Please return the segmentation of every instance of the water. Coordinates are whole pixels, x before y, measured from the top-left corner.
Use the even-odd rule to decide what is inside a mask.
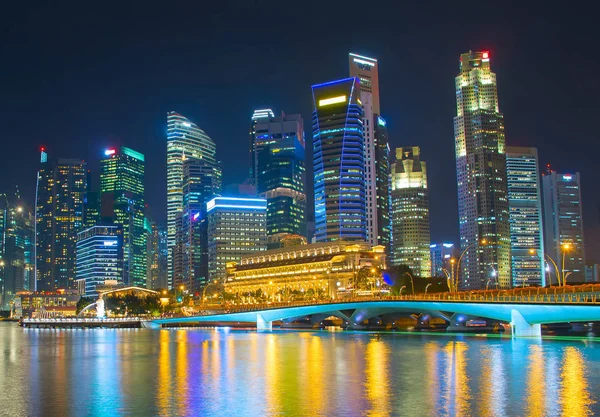
[[[18,328],[14,323],[0,323],[0,416],[117,416],[121,415],[158,416],[186,415],[203,416],[571,416],[578,417],[600,415],[600,339],[587,339],[538,341],[492,337],[342,332],[309,332],[287,331],[264,333],[225,330],[177,329],[155,331],[143,329],[97,330],[30,330]]]

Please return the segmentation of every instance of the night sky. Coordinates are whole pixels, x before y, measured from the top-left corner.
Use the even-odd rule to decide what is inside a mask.
[[[105,147],[125,145],[146,154],[146,197],[152,216],[162,223],[166,217],[166,112],[173,109],[189,117],[217,142],[218,158],[223,161],[224,183],[242,182],[246,178],[249,119],[254,108],[266,107],[304,115],[307,141],[310,145],[311,85],[348,76],[348,51],[379,59],[381,107],[386,118],[392,147],[419,145],[428,164],[433,241],[458,241],[455,159],[452,118],[456,114],[454,84],[460,53],[472,50],[490,50],[492,70],[497,73],[500,107],[505,116],[507,145],[538,146],[541,166],[550,163],[558,171],[581,171],[588,261],[598,261],[600,200],[596,161],[599,148],[600,92],[597,5],[580,3],[553,9],[550,2],[513,6],[508,2],[369,2],[296,2],[228,1],[160,2],[149,1],[132,3],[78,2],[12,2],[4,5],[0,18],[0,116],[3,151],[0,155],[0,192],[11,193],[18,184],[26,200],[32,204],[40,145],[47,147],[50,157],[78,157],[86,160],[97,178],[99,162]]]

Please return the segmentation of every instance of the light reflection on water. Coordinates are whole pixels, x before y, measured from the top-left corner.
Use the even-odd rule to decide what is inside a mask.
[[[0,389],[3,399],[0,415],[35,415],[110,416],[114,415],[291,416],[540,416],[600,416],[598,400],[600,381],[600,351],[597,340],[538,340],[431,335],[307,332],[258,333],[250,331],[198,330],[25,330],[3,322],[0,326]]]

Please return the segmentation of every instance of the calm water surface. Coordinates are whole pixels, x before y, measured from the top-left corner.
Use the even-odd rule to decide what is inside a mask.
[[[24,330],[11,323],[0,323],[0,416],[113,416],[126,415],[153,416],[392,416],[600,416],[600,339],[531,341],[506,338],[336,332],[291,332],[258,333],[251,331],[199,330]]]

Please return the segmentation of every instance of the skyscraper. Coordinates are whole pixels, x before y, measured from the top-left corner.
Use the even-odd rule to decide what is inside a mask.
[[[350,76],[359,79],[360,97],[363,108],[365,188],[367,240],[373,245],[384,245],[389,248],[390,231],[389,208],[389,178],[390,170],[388,141],[387,136],[386,121],[381,117],[379,97],[378,64],[376,59],[349,53],[349,60]]]
[[[391,200],[392,204],[391,215],[392,242],[391,263],[395,265],[407,265],[415,274],[425,278],[431,276],[429,198],[428,193],[426,163],[420,159],[420,147],[403,147],[396,149],[396,161],[392,164],[391,179],[392,185]]]
[[[36,272],[37,290],[54,291],[59,288],[66,289],[75,287],[76,257],[76,245],[77,233],[83,225],[84,199],[87,187],[86,180],[86,162],[76,159],[68,159],[48,160],[46,152],[42,149],[41,160],[41,166],[38,172],[36,198]]]
[[[561,174],[549,169],[542,175],[544,218],[544,229],[545,247],[548,254],[557,264],[562,271],[562,260],[564,255],[564,271],[568,281],[585,282],[585,258],[580,173],[569,173]],[[555,274],[550,274],[553,283],[556,283]]]
[[[122,284],[123,272],[123,252],[122,243],[123,241],[121,225],[95,225],[78,233],[77,243],[76,247],[77,263],[77,280],[81,279],[85,281],[85,296],[97,296],[96,286],[105,284],[105,281],[116,281]]]
[[[302,117],[298,114],[288,115],[282,112],[279,116],[275,117],[270,116],[257,119],[253,115],[254,137],[253,147],[256,160],[254,164],[256,168],[255,182],[258,194],[263,198],[267,198],[267,233],[270,241],[278,241],[287,234],[296,234],[306,236],[306,200],[305,185],[306,181],[305,164],[305,142]]]
[[[143,154],[123,146],[120,150],[114,149],[105,150],[105,158],[101,160],[100,188],[101,192],[101,216],[103,221],[122,226],[123,270],[123,282],[128,285],[133,285],[141,287],[146,287],[146,233],[144,227],[144,181],[145,159]]]
[[[507,288],[511,286],[510,255],[510,236],[507,191],[505,143],[503,115],[499,111],[495,73],[491,72],[489,52],[470,52],[460,55],[460,72],[455,80],[457,107],[457,115],[454,119],[455,145],[456,154],[459,212],[460,246],[466,253],[460,264],[460,277],[459,288],[464,289],[484,289],[489,277],[496,277],[501,288]]]
[[[204,160],[208,165],[218,166],[216,158],[216,147],[214,141],[201,129],[181,114],[172,111],[167,114],[167,221],[168,265],[169,272],[168,277],[168,285],[170,289],[173,284],[173,250],[176,243],[176,221],[177,213],[183,212],[183,161],[187,159]]]
[[[257,160],[255,146],[257,136],[263,135],[266,127],[268,134],[268,124],[270,119],[274,117],[273,109],[259,109],[254,111],[251,120],[249,135],[249,175],[250,183],[254,186],[256,186],[257,176]]]
[[[266,199],[254,198],[224,197],[217,197],[207,202],[208,255],[209,279],[214,280],[223,280],[226,276],[226,263],[231,262],[238,262],[243,256],[266,250],[266,223],[267,203]]]
[[[353,240],[366,241],[366,225],[365,174],[364,147],[363,109],[360,94],[358,78],[348,78],[312,86],[314,106],[313,119],[313,148],[315,215],[315,238],[317,242],[340,240]]]
[[[435,277],[445,277],[444,268],[449,274],[451,270],[451,260],[455,255],[455,248],[453,243],[437,243],[430,245],[431,267],[431,275]]]
[[[545,286],[544,255],[544,247],[542,233],[542,220],[541,195],[537,149],[525,147],[512,147],[508,146],[506,151],[507,171],[507,181],[511,246],[511,260],[512,282],[513,287],[534,286]]]

